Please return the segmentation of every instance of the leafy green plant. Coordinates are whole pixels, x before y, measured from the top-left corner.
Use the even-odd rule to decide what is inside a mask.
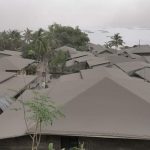
[[[24,109],[24,116],[27,128],[28,130],[29,128],[29,127],[27,123],[28,118],[29,119],[34,122],[35,125],[32,132],[33,132],[33,134],[29,136],[32,138],[32,150],[38,150],[39,144],[40,146],[41,136],[41,132],[43,125],[52,125],[55,119],[57,119],[64,116],[61,112],[58,107],[56,107],[55,103],[53,101],[52,102],[48,96],[39,94],[38,92],[33,92],[34,96],[34,98],[26,102],[22,102]]]
[[[78,148],[76,147],[71,148],[70,150],[85,150],[84,145],[84,143],[81,144],[80,143]]]
[[[60,51],[54,53],[56,54],[52,57],[54,58],[51,58],[50,62],[49,60],[49,67],[50,71],[54,73],[59,72],[63,72],[64,70],[64,66],[65,68],[66,61],[68,57],[66,52]]]
[[[55,150],[53,146],[53,143],[49,143],[48,148],[48,150]]]
[[[33,65],[35,64],[28,66],[26,69],[26,74],[29,75],[35,75],[37,71],[37,65]]]

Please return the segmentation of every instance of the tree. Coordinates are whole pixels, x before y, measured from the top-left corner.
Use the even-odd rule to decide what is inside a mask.
[[[24,30],[23,37],[24,41],[26,44],[30,44],[33,38],[32,35],[33,37],[32,32],[32,30],[31,30],[27,28],[28,29]]]
[[[36,52],[37,58],[39,61],[44,61],[44,57],[46,56],[47,48],[47,44],[45,40],[44,30],[41,28],[33,34],[33,39],[32,46],[34,51]]]
[[[121,37],[119,33],[116,34],[113,34],[115,35],[109,38],[111,38],[111,42],[110,40],[107,44],[112,47],[114,46],[117,50],[118,48],[118,47],[123,45],[124,43],[123,39],[122,41],[122,35]]]
[[[9,37],[6,31],[4,31],[0,33],[0,49],[2,50],[10,48],[9,47],[8,43],[9,41]]]
[[[33,99],[29,100],[26,102],[21,101],[22,104],[24,109],[24,117],[27,129],[28,130],[29,130],[29,126],[27,120],[30,119],[34,124],[33,134],[31,135],[30,136],[32,140],[32,150],[38,150],[40,144],[41,138],[41,132],[43,125],[52,125],[55,119],[59,119],[57,118],[64,116],[59,109],[60,108],[57,108],[53,101],[51,101],[49,97],[44,95],[42,95],[37,92],[33,92],[34,96]]]
[[[112,46],[110,42],[105,42],[104,46],[107,48],[111,48]]]
[[[17,49],[21,48],[22,44],[21,35],[19,31],[17,30],[9,30],[7,34],[8,34],[9,38],[8,40],[10,44],[10,49],[13,50],[19,50]]]
[[[44,30],[42,29],[40,29],[33,34],[33,39],[32,46],[35,53],[37,57],[37,60],[41,62],[40,63],[39,65],[41,69],[43,69],[42,73],[44,74],[44,77],[43,75],[45,84],[46,86],[46,77],[48,70],[48,62],[51,51],[51,47],[50,47],[48,42],[47,41],[47,37]]]
[[[48,27],[48,37],[49,39],[53,39],[53,45],[54,43],[53,47],[56,48],[66,45],[77,49],[77,50],[81,50],[82,51],[87,50],[87,44],[89,41],[88,35],[80,30],[78,26],[74,28],[73,28],[69,26],[63,26],[59,24],[56,24],[56,23]]]
[[[0,46],[1,50],[8,49],[13,50],[17,50],[22,47],[22,41],[20,32],[17,30],[8,30],[10,31],[6,31],[0,32]]]
[[[49,62],[49,65],[50,71],[54,73],[59,72],[63,72],[64,70],[64,66],[65,68],[66,61],[68,57],[67,53],[62,51],[58,51],[57,53],[56,51],[53,57]]]
[[[26,74],[29,75],[35,75],[37,71],[37,65],[33,64],[31,65],[29,65],[26,69]]]

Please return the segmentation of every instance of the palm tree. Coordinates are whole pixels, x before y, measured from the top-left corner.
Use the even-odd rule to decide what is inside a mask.
[[[30,43],[32,40],[32,30],[31,30],[27,28],[26,31],[25,29],[23,35],[25,43],[30,44]]]
[[[106,47],[104,48],[111,48],[112,46],[110,42],[105,42],[104,46]]]
[[[40,28],[40,29],[33,34],[33,41],[32,43],[34,48],[32,49],[35,50],[35,53],[37,56],[38,61],[40,61],[39,67],[40,65],[40,70],[42,70],[43,75],[45,84],[46,82],[46,76],[48,69],[48,56],[50,55],[48,55],[50,48],[49,50],[49,45],[48,45],[46,37],[45,32],[44,30]]]
[[[33,44],[32,42],[35,52],[36,50],[37,57],[39,61],[44,61],[44,57],[46,56],[47,46],[47,44],[45,40],[44,30],[40,28],[40,29],[33,34]]]
[[[122,41],[122,35],[121,37],[119,33],[115,33],[117,34],[113,34],[115,35],[109,38],[113,39],[107,43],[109,43],[109,46],[110,44],[112,48],[114,46],[117,50],[118,48],[118,47],[123,45],[124,43],[123,39]]]
[[[11,50],[16,50],[22,46],[21,35],[19,31],[17,30],[9,30],[11,31],[7,31],[9,32],[7,33],[9,37],[10,47]]]
[[[0,41],[2,50],[7,49],[9,49],[10,44],[9,43],[9,37],[7,32],[5,31],[4,31],[0,33]]]

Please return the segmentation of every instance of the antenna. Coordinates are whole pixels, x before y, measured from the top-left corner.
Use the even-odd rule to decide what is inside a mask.
[[[140,43],[141,41],[139,39],[139,48],[141,44]]]

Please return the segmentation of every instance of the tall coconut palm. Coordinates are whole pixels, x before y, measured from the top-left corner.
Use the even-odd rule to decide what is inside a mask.
[[[25,43],[30,44],[30,43],[32,40],[32,30],[31,30],[27,28],[28,29],[24,30],[23,36]]]
[[[11,30],[9,31],[8,32],[9,39],[10,45],[10,49],[12,50],[16,50],[21,47],[22,42],[21,39],[21,35],[19,31],[17,30]]]
[[[39,67],[40,65],[40,70],[43,72],[44,76],[43,75],[45,84],[46,82],[46,76],[48,69],[48,55],[49,47],[46,39],[45,32],[43,29],[40,29],[34,33],[33,36],[33,41],[32,43],[34,48],[32,49],[34,49],[37,56],[37,58],[40,62]]]
[[[123,39],[122,41],[122,35],[121,37],[119,33],[115,33],[117,34],[113,34],[115,35],[109,38],[111,38],[111,41],[108,42],[110,46],[111,44],[112,48],[114,46],[117,50],[118,48],[118,47],[123,45],[124,43]]]
[[[44,31],[43,29],[40,29],[34,33],[33,36],[33,44],[32,42],[35,52],[36,50],[37,57],[39,61],[43,61],[46,54],[47,48],[47,44],[45,40],[45,36]]]
[[[6,31],[2,31],[4,32],[0,32],[0,46],[1,50],[7,49],[8,45],[8,35]]]

